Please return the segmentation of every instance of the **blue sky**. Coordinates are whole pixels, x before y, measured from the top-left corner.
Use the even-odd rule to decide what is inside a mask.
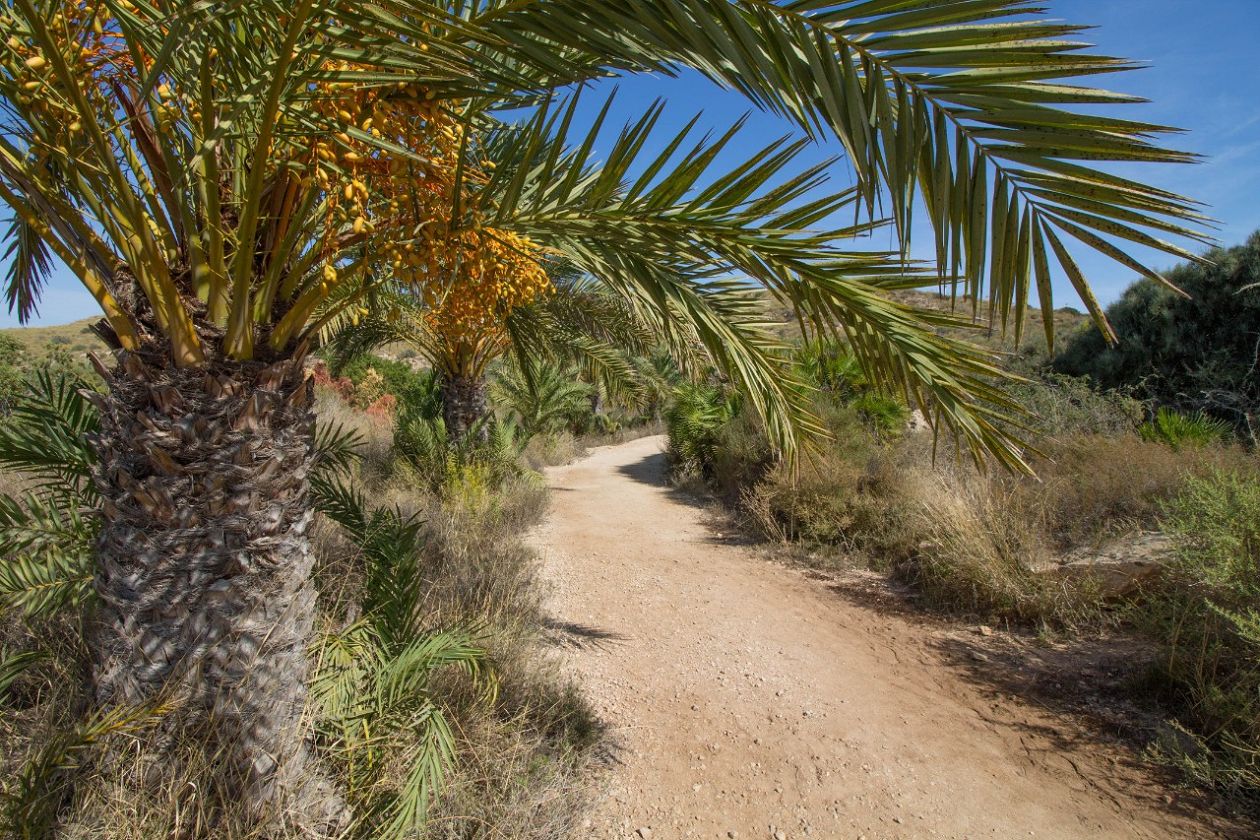
[[[1100,80],[1105,86],[1151,99],[1150,104],[1120,108],[1126,117],[1187,128],[1189,133],[1169,140],[1178,147],[1205,155],[1207,161],[1197,166],[1131,166],[1115,170],[1208,203],[1208,212],[1222,224],[1217,237],[1224,245],[1238,244],[1260,225],[1260,67],[1254,53],[1260,33],[1260,0],[1045,0],[1052,17],[1099,26],[1085,36],[1103,53],[1150,62],[1149,68]],[[721,129],[749,109],[741,96],[717,89],[695,76],[674,79],[642,77],[619,81],[614,127],[659,96],[668,102],[662,129],[679,128],[698,111],[704,111],[703,125]],[[38,323],[62,323],[96,314],[95,304],[67,272],[59,271],[42,298]],[[1075,251],[1104,304],[1115,299],[1134,278],[1131,272],[1085,250]],[[731,153],[734,159],[784,132],[786,127],[770,118],[755,114]],[[1056,306],[1080,304],[1067,284],[1056,286]],[[916,255],[929,256],[930,230],[922,228]],[[1172,258],[1146,255],[1135,249],[1135,256],[1151,258],[1156,266],[1168,266]],[[835,168],[835,183],[850,183],[842,161]],[[16,325],[16,318],[0,308],[0,326]],[[835,154],[835,149],[810,150],[810,158]],[[877,240],[872,247],[886,248],[890,242]],[[598,97],[591,96],[587,104],[593,108]]]

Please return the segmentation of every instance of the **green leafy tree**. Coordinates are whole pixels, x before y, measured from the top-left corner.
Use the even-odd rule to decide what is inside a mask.
[[[154,0],[0,0],[0,201],[11,209],[21,256],[11,261],[5,292],[22,317],[32,313],[51,255],[65,264],[102,306],[102,335],[115,352],[94,442],[103,515],[96,551],[93,685],[100,706],[140,704],[175,683],[216,728],[215,748],[236,770],[242,798],[262,812],[316,815],[330,810],[302,730],[314,602],[307,531],[314,427],[303,358],[333,324],[356,317],[391,269],[435,298],[468,287],[486,249],[507,260],[536,248],[556,251],[658,320],[681,322],[761,415],[772,438],[790,450],[809,406],[782,374],[782,350],[758,321],[764,287],[819,331],[843,330],[869,375],[891,383],[982,450],[1023,463],[994,416],[1009,406],[990,382],[999,371],[983,352],[935,332],[955,319],[890,302],[883,292],[924,281],[904,275],[917,198],[922,196],[942,272],[1021,331],[1026,298],[1035,286],[1048,314],[1052,263],[1057,263],[1104,322],[1066,243],[1072,239],[1153,277],[1117,243],[1130,240],[1189,257],[1156,235],[1200,237],[1190,201],[1098,169],[1098,161],[1190,161],[1150,141],[1165,129],[1073,107],[1133,101],[1070,82],[1133,66],[1083,49],[1068,38],[1080,28],[1020,14],[1037,10],[1030,1],[849,0],[837,3],[700,0],[421,2],[417,0],[247,0],[225,5]],[[551,108],[552,92],[616,73],[669,72],[690,67],[794,122],[801,137],[773,144],[723,173],[712,162],[731,138],[676,143],[630,174],[660,116],[657,108],[626,128],[595,168],[593,135],[568,143],[575,106]],[[810,136],[838,139],[856,180],[852,192],[814,199],[826,166],[793,173],[785,167]],[[490,170],[460,115],[533,107],[537,116],[498,138],[517,165]],[[870,228],[819,229],[834,213],[890,215],[900,244],[888,255],[842,249],[837,240]],[[474,253],[465,263],[446,247],[452,240]]]

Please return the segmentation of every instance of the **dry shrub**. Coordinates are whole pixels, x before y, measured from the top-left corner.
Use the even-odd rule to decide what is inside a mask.
[[[877,442],[856,410],[821,399],[814,407],[832,436],[803,453],[795,469],[785,463],[769,461],[767,454],[756,446],[756,439],[743,432],[725,434],[717,461],[723,468],[715,472],[731,496],[738,489],[739,508],[750,526],[771,538],[837,545],[865,554],[874,566],[887,566],[910,555],[921,538],[910,525],[909,507],[916,495],[911,486],[919,477],[912,467],[921,456],[917,440],[908,440],[893,446]]]
[[[1034,569],[1044,566],[1053,553],[1035,518],[1028,515],[1018,491],[974,472],[958,471],[925,477],[919,485],[919,497],[912,507],[910,528],[924,538],[913,555],[896,566],[898,575],[914,583],[930,605],[947,610],[1029,623],[1068,624],[1086,612],[1091,595],[1079,585],[1037,574]]]
[[[529,469],[538,470],[542,468],[567,464],[583,456],[586,451],[585,443],[567,431],[554,434],[542,434],[533,436],[522,451],[521,459]]]
[[[1156,527],[1162,503],[1178,494],[1188,479],[1208,475],[1212,470],[1245,463],[1249,456],[1237,448],[1222,446],[1176,450],[1161,443],[1144,440],[1134,433],[1117,436],[1087,435],[1074,436],[1044,446],[1048,458],[1034,464],[1040,482],[1024,478],[1004,480],[1017,488],[1015,494],[1023,516],[1031,517],[1058,550],[1096,543],[1123,533]]]

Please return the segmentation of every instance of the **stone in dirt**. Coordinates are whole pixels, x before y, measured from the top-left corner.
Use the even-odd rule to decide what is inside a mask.
[[[1054,577],[1066,583],[1078,584],[1093,588],[1099,597],[1106,599],[1122,598],[1133,593],[1158,574],[1172,549],[1170,537],[1157,532],[1142,532],[1115,540],[1101,547],[1078,549],[1062,556],[1056,562],[1033,569],[1037,573]]]

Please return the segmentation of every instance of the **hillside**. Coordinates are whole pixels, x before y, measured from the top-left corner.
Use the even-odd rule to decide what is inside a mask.
[[[21,327],[0,329],[0,333],[14,338],[21,342],[26,353],[35,360],[43,359],[55,348],[63,349],[76,357],[80,357],[92,350],[104,349],[104,345],[90,328],[97,318],[89,318],[60,325]]]

